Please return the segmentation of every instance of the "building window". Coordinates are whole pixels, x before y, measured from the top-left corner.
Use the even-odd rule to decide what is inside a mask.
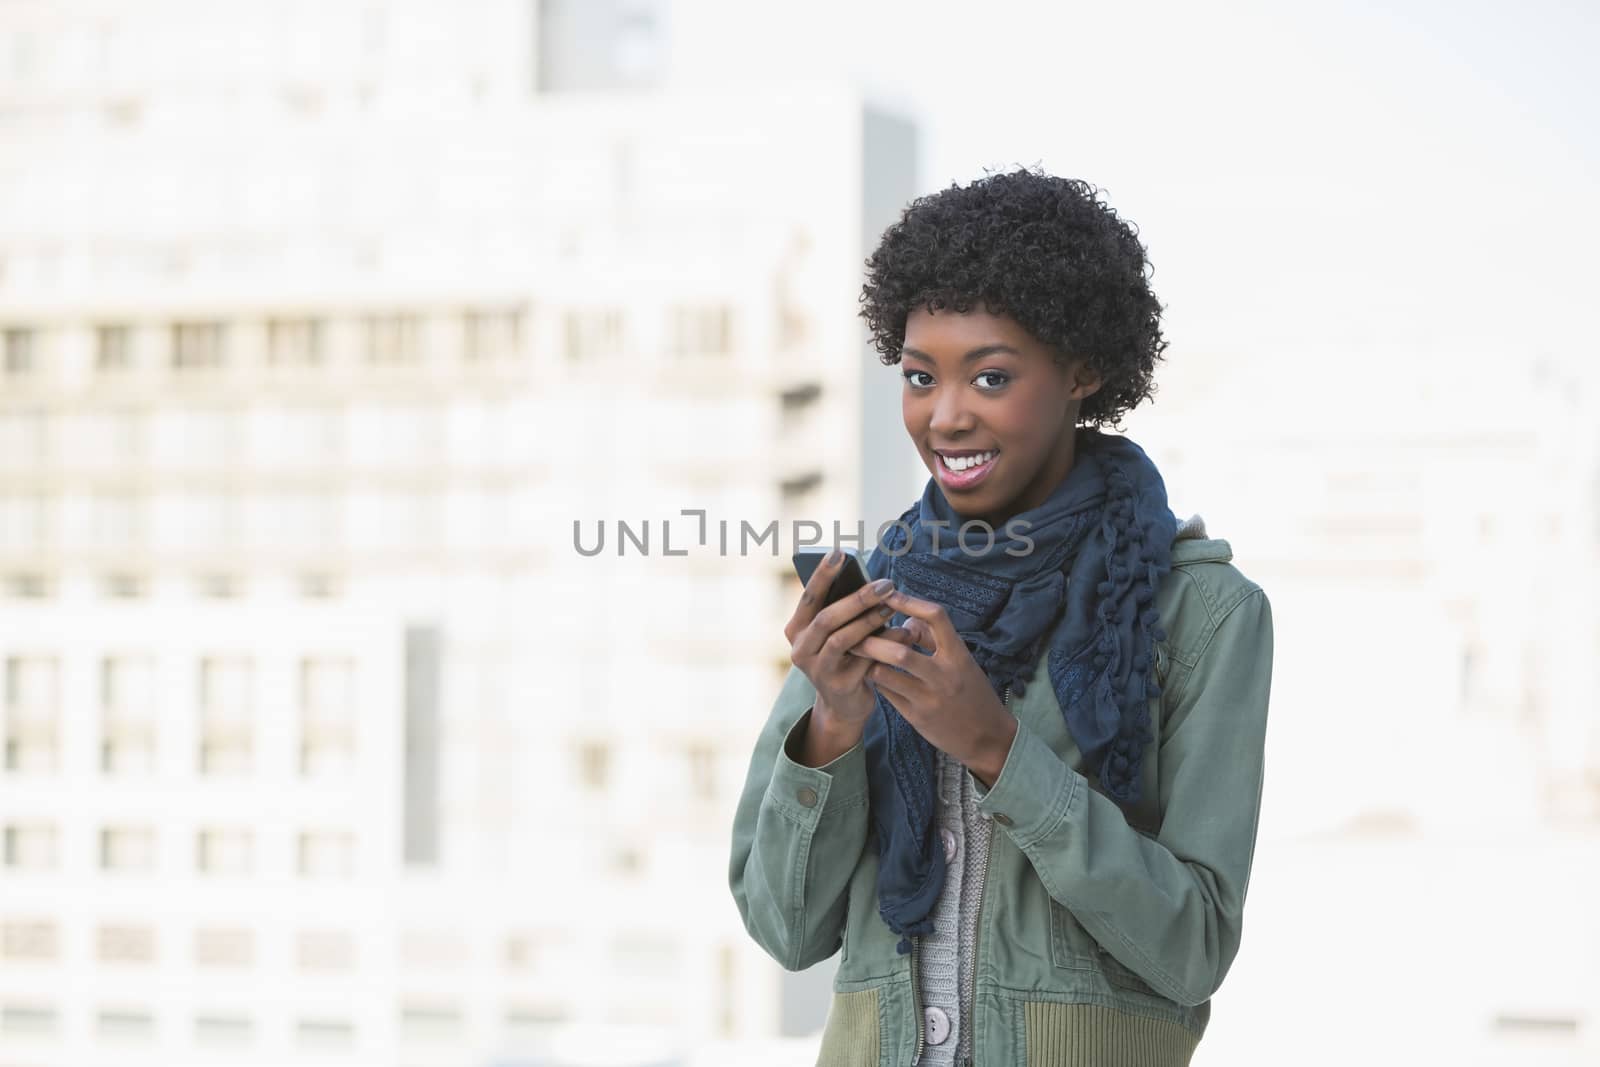
[[[578,759],[577,763],[581,785],[592,790],[603,790],[608,782],[611,760],[610,746],[603,741],[591,740],[582,742],[578,746]]]
[[[300,679],[301,739],[300,754],[300,772],[307,777],[329,777],[349,774],[353,763],[355,742],[354,733],[355,723],[354,664],[346,659],[307,658],[301,662]]]
[[[0,336],[0,348],[3,348],[3,367],[7,377],[21,377],[33,374],[36,368],[36,332],[30,328],[6,328]]]
[[[303,876],[313,878],[350,878],[354,872],[354,836],[345,832],[320,831],[300,833],[298,840],[298,871]]]
[[[474,362],[487,362],[516,358],[522,351],[523,311],[519,310],[471,311],[464,316],[463,352],[467,360]]]
[[[250,661],[242,657],[219,657],[206,658],[200,665],[200,715],[199,768],[202,773],[222,775],[248,773],[253,761],[253,670]]]
[[[623,318],[620,309],[576,309],[567,311],[564,316],[564,350],[567,361],[574,362],[601,359],[621,354],[623,339]]]
[[[52,657],[31,656],[27,657],[8,657],[5,662],[5,766],[8,771],[27,773],[48,773],[55,770],[58,756],[59,738],[59,711],[57,703],[57,660]]]
[[[96,328],[95,369],[97,373],[112,374],[128,370],[131,366],[131,329],[125,325],[101,325]]]
[[[537,941],[531,933],[508,936],[504,944],[503,962],[508,969],[517,970],[526,970],[534,967],[538,958]]]
[[[253,835],[249,830],[231,829],[208,829],[198,832],[196,839],[196,868],[201,872],[214,875],[241,876],[251,873],[253,860]]]
[[[403,1005],[400,1015],[401,1040],[435,1041],[454,1040],[460,1036],[463,1025],[463,1014],[459,1008],[451,1005],[417,1004]]]
[[[682,949],[680,943],[671,936],[638,932],[618,935],[611,945],[611,962],[616,973],[637,977],[670,979],[682,971]]]
[[[223,968],[247,968],[253,964],[255,955],[254,932],[244,928],[201,928],[194,933],[194,961],[197,966]]]
[[[466,942],[458,935],[441,931],[407,931],[402,933],[400,951],[403,968],[434,973],[441,969],[460,968],[467,963],[469,953]]]
[[[253,543],[264,545],[276,545],[284,549],[329,550],[338,545],[340,536],[339,512],[342,501],[333,492],[309,491],[303,492],[262,493],[254,500]]]
[[[715,747],[709,744],[691,744],[685,754],[691,791],[699,799],[714,799],[718,793],[717,766],[717,755]]]
[[[140,544],[144,530],[145,501],[133,492],[101,492],[91,496],[91,543],[95,548],[109,550],[125,549]]]
[[[297,965],[302,971],[321,972],[336,972],[353,970],[356,961],[355,942],[351,935],[341,931],[304,931],[297,937],[296,952]]]
[[[57,1013],[54,1008],[36,1004],[6,1003],[0,1005],[0,1034],[16,1037],[40,1037],[55,1034],[57,1026]]]
[[[8,961],[47,961],[56,959],[59,951],[57,927],[55,923],[45,920],[21,920],[0,923],[0,959]]]
[[[215,322],[175,323],[171,329],[171,361],[174,369],[186,371],[217,369],[223,365],[224,329],[223,324]]]
[[[737,980],[738,976],[737,960],[734,948],[728,944],[721,944],[717,950],[718,966],[718,1025],[721,1036],[730,1038],[736,1035],[739,1003],[741,991]]]
[[[798,428],[815,408],[822,391],[819,383],[807,382],[782,391],[779,396],[780,412],[780,431],[788,432]]]
[[[34,571],[8,574],[4,581],[5,595],[14,599],[44,599],[50,596],[52,591],[51,581],[45,575]]]
[[[119,409],[83,416],[81,421],[83,448],[81,455],[94,464],[115,467],[128,465],[141,459],[145,451],[146,419],[140,411],[133,409]]]
[[[410,365],[420,361],[420,324],[415,316],[409,315],[370,316],[364,320],[366,355],[368,362],[381,365]]]
[[[322,363],[322,323],[313,319],[279,319],[268,322],[268,362],[275,366],[314,366]]]
[[[145,576],[126,573],[114,573],[102,577],[102,592],[107,599],[120,600],[128,600],[141,599],[147,591],[147,582]]]
[[[116,1042],[150,1041],[154,1035],[154,1020],[150,1012],[135,1009],[131,1010],[102,1010],[96,1014],[95,1034],[100,1040]]]
[[[553,1032],[556,1027],[568,1021],[569,1013],[561,1007],[553,1004],[522,1004],[507,1007],[504,1014],[504,1022],[506,1029],[514,1040],[523,1039],[537,1041]]]
[[[122,963],[150,963],[155,961],[155,930],[147,926],[124,924],[107,924],[99,927],[96,932],[96,956],[101,962]]]
[[[155,768],[155,757],[157,710],[153,661],[144,655],[103,658],[101,666],[101,770],[107,774],[150,774]]]
[[[50,501],[41,493],[25,493],[20,495],[0,496],[0,551],[28,552],[45,548],[50,530]]]
[[[669,350],[671,355],[680,357],[725,356],[732,352],[732,310],[726,305],[682,306],[671,309],[669,325]]]
[[[245,1045],[252,1041],[254,1034],[254,1021],[245,1016],[225,1015],[203,1015],[195,1017],[195,1043],[208,1047]]]
[[[298,587],[300,596],[306,599],[317,600],[335,599],[339,596],[342,586],[338,576],[323,572],[306,572],[298,575]]]
[[[247,420],[242,409],[234,407],[205,409],[191,408],[169,411],[163,417],[164,422],[177,433],[179,450],[172,458],[184,464],[214,467],[240,460],[244,451]]]
[[[0,413],[0,464],[23,469],[31,469],[49,459],[49,424],[46,412],[38,410],[14,410]]]
[[[230,600],[237,599],[243,594],[244,586],[243,579],[237,575],[222,573],[200,575],[197,581],[198,593],[203,599],[218,600]]]
[[[348,1049],[354,1045],[355,1030],[353,1023],[345,1020],[331,1019],[302,1019],[296,1023],[296,1040],[300,1047],[314,1049]]]
[[[57,836],[54,826],[41,823],[16,823],[5,826],[3,836],[4,863],[7,869],[29,871],[53,870],[57,864]]]
[[[823,477],[820,471],[808,471],[780,481],[778,488],[781,506],[787,511],[799,510],[805,507],[822,483]]]
[[[109,827],[100,830],[100,866],[102,870],[128,872],[149,872],[155,870],[156,856],[156,837],[153,829],[140,827]]]

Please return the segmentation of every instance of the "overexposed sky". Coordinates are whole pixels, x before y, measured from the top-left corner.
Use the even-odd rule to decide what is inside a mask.
[[[1589,58],[1600,52],[1600,9],[1591,4],[1379,3],[1371,0],[1325,5],[1139,3],[1056,4],[822,0],[792,9],[722,0],[675,0],[670,13],[674,80],[703,85],[782,76],[847,75],[923,125],[922,191],[1027,162],[1091,181],[1141,230],[1155,266],[1153,281],[1168,310],[1169,359],[1191,350],[1286,355],[1318,374],[1316,356],[1329,356],[1329,385],[1356,389],[1364,383],[1339,378],[1330,358],[1352,349],[1461,351],[1466,373],[1493,372],[1497,356],[1523,361],[1539,352],[1587,363],[1597,354],[1584,320],[1599,273],[1592,264],[1600,238],[1600,78]]]

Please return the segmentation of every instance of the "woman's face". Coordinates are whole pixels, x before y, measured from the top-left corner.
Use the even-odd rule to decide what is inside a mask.
[[[1010,318],[975,309],[965,313],[919,307],[908,314],[902,351],[903,413],[905,428],[954,511],[965,519],[983,519],[998,531],[1008,517],[1041,504],[1072,468],[1079,406],[1101,385],[1076,362],[1066,369],[1057,364],[1050,350]],[[947,461],[956,460],[965,470],[953,469]]]

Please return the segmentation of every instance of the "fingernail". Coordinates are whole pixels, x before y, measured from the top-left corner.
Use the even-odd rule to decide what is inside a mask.
[[[881,594],[889,592],[893,589],[893,583],[891,579],[887,578],[883,578],[872,583],[872,588],[875,593]]]
[[[882,617],[886,618],[892,616],[895,611],[891,608],[887,606],[880,608],[878,614]]]
[[[830,564],[837,564],[842,558],[842,550],[835,546],[826,558],[826,562]]]

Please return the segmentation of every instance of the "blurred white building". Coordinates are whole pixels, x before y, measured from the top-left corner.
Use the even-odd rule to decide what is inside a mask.
[[[1600,801],[1600,390],[1592,369],[1517,353],[1371,349],[1320,352],[1314,342],[1292,345],[1283,360],[1244,361],[1221,354],[1187,354],[1158,373],[1163,394],[1128,420],[1164,471],[1179,514],[1201,510],[1212,534],[1232,540],[1238,564],[1270,594],[1275,626],[1273,694],[1261,819],[1240,955],[1221,990],[1195,1065],[1255,1062],[1312,1030],[1325,1034],[1298,1062],[1407,1064],[1431,1057],[1483,1066],[1579,1067],[1600,1056]],[[1294,371],[1296,362],[1328,367],[1326,384]]]
[[[795,593],[787,542],[716,552],[718,521],[891,518],[921,485],[910,447],[860,414],[896,382],[867,350],[855,305],[867,243],[914,192],[915,130],[839,84],[804,84],[731,98],[652,89],[668,13],[659,4],[178,3],[14,3],[0,9],[0,787],[0,1056],[33,1064],[279,1062],[626,1063],[815,1029],[827,975],[784,976],[745,936],[725,884],[728,825],[750,745],[787,661],[780,628]],[[651,553],[579,555],[573,522],[652,526]],[[697,545],[685,510],[704,510],[712,538]]]

